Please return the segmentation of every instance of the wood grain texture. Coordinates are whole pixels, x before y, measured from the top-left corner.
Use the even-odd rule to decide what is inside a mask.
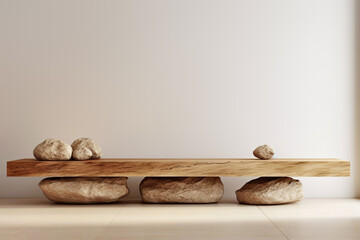
[[[226,158],[222,159],[173,159],[169,158],[163,159],[134,159],[117,158],[115,159],[103,159],[80,161],[39,161],[35,159],[22,159],[7,162],[7,177],[81,177],[85,176],[92,177],[144,176],[222,176],[226,177],[235,176],[283,176],[306,177],[331,177],[350,176],[350,162],[336,159],[275,159],[269,160],[247,159],[230,159]]]

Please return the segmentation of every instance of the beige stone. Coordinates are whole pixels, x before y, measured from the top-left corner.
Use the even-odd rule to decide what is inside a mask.
[[[71,146],[75,153],[72,157],[76,160],[98,159],[101,158],[102,154],[102,151],[98,144],[93,141],[92,139],[88,138],[81,138],[74,141]],[[83,148],[86,148],[90,150],[92,154],[89,158],[89,152],[85,149]],[[77,150],[80,148],[82,148],[81,150]]]
[[[253,151],[253,155],[258,158],[261,159],[271,159],[274,155],[274,151],[270,146],[266,145],[263,145],[258,147]]]
[[[38,160],[69,160],[71,157],[72,153],[72,149],[70,145],[65,143],[60,140],[50,139],[46,139],[41,143],[36,146],[33,151],[33,153],[34,157]]]
[[[223,183],[219,177],[145,177],[140,184],[140,191],[143,202],[150,203],[211,203],[218,202],[222,198],[224,191]]]
[[[303,190],[301,182],[290,177],[261,177],[250,181],[247,183],[240,189],[236,191],[237,200],[241,203],[248,204],[281,204],[295,202],[301,200],[303,197]]]
[[[127,185],[127,177],[72,177],[68,178],[47,178],[42,180],[39,185],[45,196],[50,200],[56,203],[106,203],[117,202],[121,198],[127,195],[129,192]]]
[[[90,159],[93,155],[90,149],[86,147],[82,146],[83,147],[79,147],[74,150],[72,154],[72,158],[76,160],[86,160]]]

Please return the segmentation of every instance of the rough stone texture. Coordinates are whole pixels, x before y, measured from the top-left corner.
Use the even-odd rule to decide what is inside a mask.
[[[97,159],[101,158],[102,154],[102,150],[101,149],[92,139],[88,138],[81,138],[74,141],[71,146],[74,151],[75,154],[72,155],[73,159],[78,160]],[[91,151],[91,156],[89,156],[89,151],[87,150]],[[85,148],[89,149],[88,150],[84,149]],[[79,148],[82,148],[80,151]]]
[[[33,153],[34,157],[38,160],[68,160],[70,159],[72,154],[72,150],[71,146],[65,143],[60,140],[50,139],[46,139],[41,143],[37,145],[33,151]]]
[[[258,147],[253,151],[253,155],[258,158],[261,159],[271,159],[274,155],[274,151],[270,146],[266,145],[263,145]]]
[[[247,183],[240,189],[236,191],[237,200],[241,203],[248,204],[281,204],[295,202],[301,200],[303,197],[303,191],[301,182],[290,177],[261,177],[251,181]]]
[[[143,202],[150,203],[211,203],[218,202],[222,198],[224,191],[223,183],[219,177],[145,177],[140,184],[140,191]]]
[[[56,203],[80,203],[84,204],[89,203],[106,203],[117,202],[121,198],[127,195],[129,192],[127,185],[127,177],[71,177],[69,178],[47,178],[42,180],[39,185],[45,196],[50,200]]]
[[[90,159],[93,155],[90,149],[86,147],[82,146],[83,147],[79,147],[74,150],[72,154],[72,158],[78,160],[86,160]]]

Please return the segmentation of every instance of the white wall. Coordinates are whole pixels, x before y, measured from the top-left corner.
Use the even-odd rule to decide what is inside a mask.
[[[275,148],[277,157],[335,157],[355,162],[354,30],[353,0],[263,0],[233,1],[187,0],[65,1],[35,0],[31,1],[0,0],[0,111],[0,197],[41,197],[37,184],[41,178],[6,178],[6,161],[31,156],[34,146],[47,137],[58,138],[70,143],[76,138],[84,136],[93,138],[102,146],[105,157],[251,157],[254,147],[267,143]],[[351,178],[301,178],[307,197],[351,197],[357,195],[353,166]],[[225,197],[234,197],[234,191],[251,178],[223,178],[226,189]],[[132,196],[137,196],[139,178],[130,178]]]

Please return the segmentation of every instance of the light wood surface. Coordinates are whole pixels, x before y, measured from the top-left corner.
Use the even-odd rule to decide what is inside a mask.
[[[39,161],[35,159],[22,159],[7,162],[7,176],[12,177],[64,177],[99,176],[97,177],[116,176],[225,176],[261,176],[328,177],[350,176],[350,162],[337,159],[276,159],[268,160],[223,158],[225,159],[173,159],[169,158],[159,159],[143,159],[117,158],[115,159],[104,159],[80,161]]]

